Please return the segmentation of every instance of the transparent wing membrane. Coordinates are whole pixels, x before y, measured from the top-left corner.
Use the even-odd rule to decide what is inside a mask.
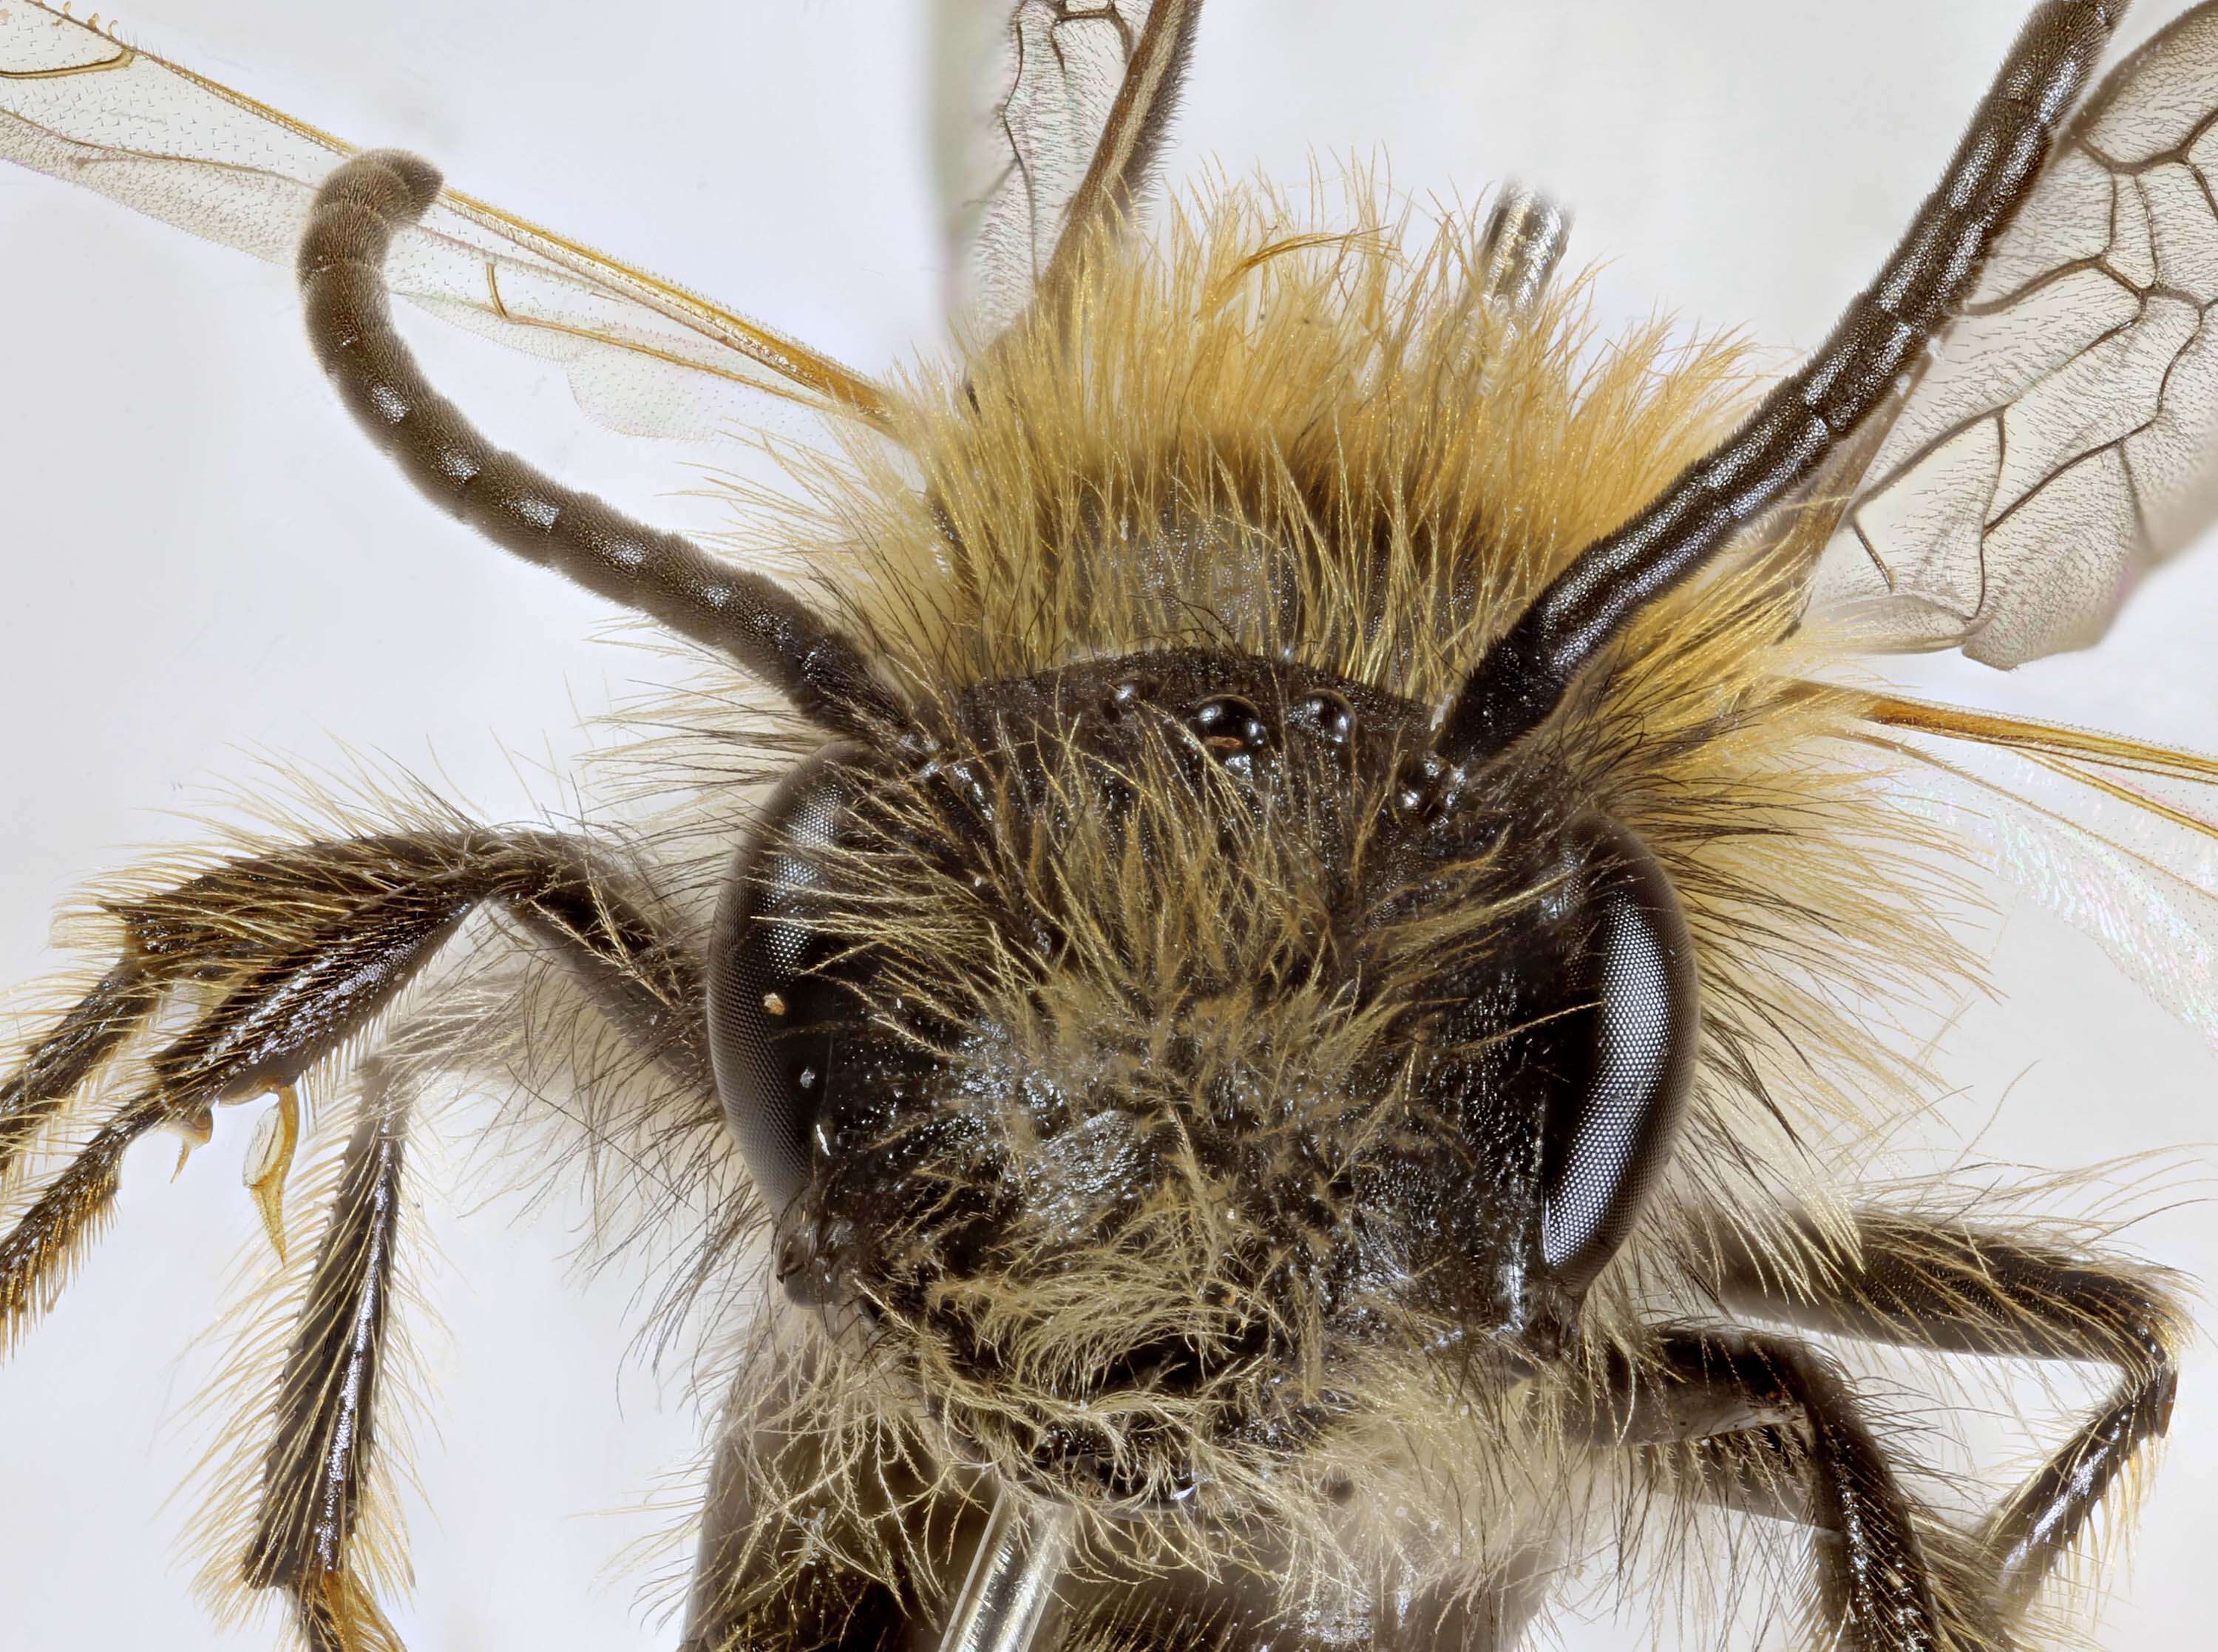
[[[565,367],[582,406],[596,418],[629,434],[696,436],[719,434],[759,414],[764,393],[827,412],[881,421],[883,396],[868,380],[799,343],[678,287],[452,189],[394,244],[389,268],[393,290],[452,322]],[[92,189],[195,234],[275,262],[290,263],[318,183],[354,146],[266,105],[30,0],[0,8],[0,156]]]
[[[996,331],[1022,312],[1051,262],[1073,203],[1087,177],[1149,17],[1149,0],[1021,0],[1007,15],[996,73],[982,74],[972,62],[950,62],[941,76],[940,145],[953,257],[966,269],[968,308],[983,329]],[[963,30],[948,34],[976,49],[977,4],[944,0],[942,14],[958,16]]]
[[[1988,870],[2097,942],[2124,973],[2165,1009],[2218,1049],[2218,759],[2114,735],[1877,695],[1862,708],[1874,741],[1919,764],[1905,805],[1929,817]]]
[[[2218,4],[2190,11],[2110,75],[2069,129],[2018,220],[2001,239],[1976,289],[1910,390],[1816,572],[1812,605],[1854,612],[1874,647],[1903,650],[1961,646],[1971,657],[2003,668],[2096,640],[2143,569],[2190,540],[2218,504]]]

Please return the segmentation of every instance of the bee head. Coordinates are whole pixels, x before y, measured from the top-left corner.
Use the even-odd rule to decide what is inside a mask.
[[[1383,1358],[1450,1365],[1466,1380],[1511,1386],[1564,1352],[1587,1287],[1621,1241],[1669,1148],[1694,1037],[1692,963],[1671,890],[1630,834],[1533,784],[1454,775],[1429,754],[1422,708],[1323,671],[1198,651],[1107,661],[972,692],[926,761],[836,747],[797,772],[772,802],[726,891],[710,993],[717,1075],[727,1112],[779,1225],[779,1271],[790,1296],[854,1309],[957,1448],[1058,1494],[1154,1504],[1279,1463],[1349,1420],[1357,1366]]]

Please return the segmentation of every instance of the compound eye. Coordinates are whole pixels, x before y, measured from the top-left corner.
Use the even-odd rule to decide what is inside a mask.
[[[1626,1239],[1670,1158],[1691,1080],[1699,1030],[1697,980],[1691,943],[1679,902],[1662,869],[1639,838],[1615,823],[1595,817],[1577,828],[1574,846],[1583,863],[1592,933],[1579,975],[1581,990],[1591,998],[1589,1061],[1578,1085],[1551,1107],[1543,1142],[1543,1259],[1560,1285],[1575,1295],[1583,1291]]]
[[[721,898],[709,969],[708,1006],[714,1073],[725,1117],[742,1151],[764,1203],[773,1217],[783,1215],[809,1184],[815,1129],[821,1111],[833,1056],[833,1021],[843,1006],[839,987],[817,973],[826,945],[814,920],[821,906],[824,852],[834,844],[854,795],[854,782],[846,765],[855,748],[835,745],[808,761],[774,794],[755,832],[740,851]]]

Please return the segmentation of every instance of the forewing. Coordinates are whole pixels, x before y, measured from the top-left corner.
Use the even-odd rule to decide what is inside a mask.
[[[397,237],[387,267],[393,289],[449,320],[565,366],[582,405],[608,424],[639,435],[716,434],[760,412],[764,393],[830,413],[880,420],[883,398],[870,382],[820,354],[678,287],[465,195],[446,190],[418,226]],[[0,6],[0,156],[95,190],[195,233],[276,262],[290,263],[316,185],[353,146],[274,108],[30,0]]]
[[[1876,648],[1961,647],[1973,658],[2003,668],[2096,640],[2143,569],[2191,540],[2218,504],[2218,0],[2189,11],[2107,77],[2061,141],[2019,219],[1998,243],[1977,288],[1905,397],[1813,578],[1812,607],[1849,613]]]
[[[981,329],[996,332],[1022,312],[1051,267],[1068,226],[1097,211],[1129,209],[1146,181],[1155,144],[1175,102],[1199,0],[1025,0],[1007,8],[998,52],[985,54],[993,69],[980,72],[980,0],[941,0],[939,146],[952,265],[964,272],[968,285],[959,296]]]

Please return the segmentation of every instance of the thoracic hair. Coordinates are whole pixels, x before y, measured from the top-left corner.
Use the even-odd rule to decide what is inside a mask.
[[[1250,1566],[1324,1590],[1412,1571],[1451,1593],[1494,1586],[1535,1519],[1566,1519],[1567,1452],[1546,1381],[1490,1385],[1453,1322],[1454,1293],[1384,1278],[1354,1237],[1453,1213],[1360,1209],[1352,1164],[1439,1146],[1415,1046],[1443,959],[1482,959],[1552,894],[1543,840],[1597,813],[1637,833],[1678,891],[1697,953],[1704,1031],[1682,1145],[1637,1231],[1586,1298],[1577,1360],[1621,1355],[1639,1323],[1698,1308],[1719,1210],[1790,1273],[1818,1268],[1808,1236],[1837,1222],[1843,1161],[1913,1102],[1916,1076],[1865,1030],[1870,1005],[1963,982],[1928,843],[1880,799],[1876,761],[1847,738],[1846,703],[1807,685],[1829,643],[1797,628],[1807,535],[1788,510],[1709,577],[1654,605],[1553,721],[1484,777],[1478,815],[1511,822],[1417,884],[1396,883],[1379,824],[1425,804],[1427,725],[1491,639],[1579,548],[1619,524],[1718,438],[1753,380],[1732,344],[1682,342],[1660,321],[1598,341],[1579,285],[1513,314],[1474,291],[1475,235],[1460,216],[1426,239],[1358,182],[1351,228],[1323,232],[1267,191],[1228,187],[1170,211],[1151,248],[1090,257],[1069,292],[945,368],[919,368],[895,402],[895,443],[800,467],[806,498],[747,525],[823,575],[937,744],[929,756],[862,758],[856,826],[828,861],[821,932],[870,968],[858,1016],[939,1075],[927,1096],[875,1094],[833,1120],[834,1168],[813,1209],[873,1217],[833,1237],[841,1282],[874,1310],[833,1349],[805,1321],[764,1331],[782,1351],[734,1402],[735,1426],[788,1445],[752,1450],[761,1552],[784,1552],[793,1518],[888,1585],[924,1586],[916,1510],[959,1492],[968,1462],[1036,1467],[1056,1439],[1167,1519],[1090,1531],[1100,1565]],[[1273,731],[1268,796],[1156,704],[1211,658],[1254,661]],[[1361,762],[1291,726],[1320,702],[1380,745]],[[1209,1488],[1191,1522],[1164,1465],[1184,1463]],[[1372,691],[1365,703],[1311,702],[1329,681]]]

